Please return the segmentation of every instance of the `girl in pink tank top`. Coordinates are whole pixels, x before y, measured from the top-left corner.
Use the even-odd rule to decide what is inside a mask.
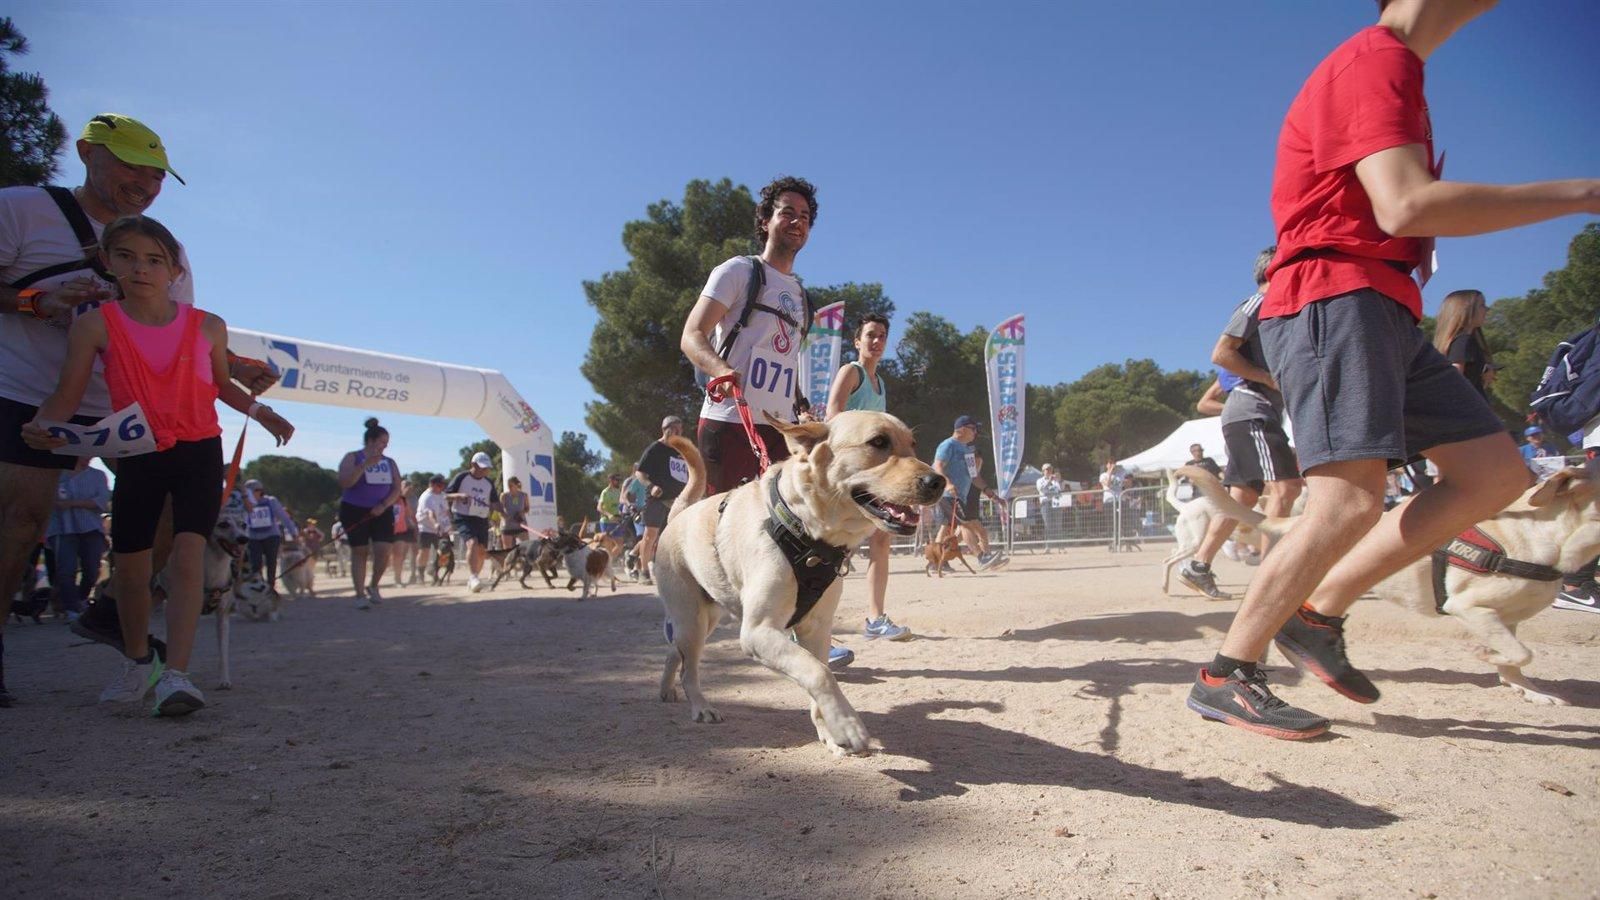
[[[132,216],[110,223],[101,235],[101,259],[117,281],[123,298],[78,316],[69,330],[67,355],[56,391],[42,403],[34,420],[22,428],[25,441],[37,449],[55,449],[67,440],[50,434],[45,424],[68,420],[79,406],[97,357],[103,362],[106,382],[116,411],[138,402],[156,446],[154,452],[119,459],[113,493],[112,545],[115,558],[115,590],[127,656],[121,672],[101,696],[102,701],[139,701],[154,687],[156,715],[184,715],[205,705],[187,673],[203,598],[203,560],[207,540],[218,524],[223,479],[222,448],[215,404],[218,399],[261,423],[282,444],[293,434],[293,427],[230,380],[226,352],[228,338],[225,322],[210,313],[172,301],[168,286],[181,273],[177,241],[165,227],[149,217]],[[157,658],[148,645],[153,541],[163,507],[170,498],[173,511],[173,545],[167,568],[167,660]]]

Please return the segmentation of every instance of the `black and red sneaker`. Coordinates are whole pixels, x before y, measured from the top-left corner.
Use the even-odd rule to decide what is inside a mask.
[[[1351,665],[1346,655],[1343,628],[1345,617],[1320,616],[1301,607],[1293,614],[1273,639],[1281,651],[1292,657],[1319,679],[1347,698],[1360,703],[1372,703],[1379,699],[1381,693],[1366,676]]]
[[[1315,737],[1325,732],[1329,724],[1327,719],[1290,705],[1273,695],[1266,685],[1265,675],[1258,670],[1239,669],[1224,678],[1216,678],[1203,668],[1199,672],[1187,701],[1187,706],[1205,718],[1271,737],[1288,740],[1299,740]]]

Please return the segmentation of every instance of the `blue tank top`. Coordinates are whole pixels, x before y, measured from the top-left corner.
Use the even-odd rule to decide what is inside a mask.
[[[355,506],[367,508],[375,507],[387,497],[398,479],[398,473],[392,461],[385,456],[368,463],[356,483],[342,492],[341,501]]]
[[[856,368],[861,375],[861,382],[847,399],[846,410],[886,411],[886,388],[879,377],[879,390],[874,390],[871,379],[863,366],[858,362],[849,362],[848,366]]]

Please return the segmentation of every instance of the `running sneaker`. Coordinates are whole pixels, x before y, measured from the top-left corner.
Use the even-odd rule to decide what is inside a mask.
[[[1345,617],[1323,617],[1326,622],[1318,622],[1302,607],[1291,616],[1275,637],[1278,648],[1339,693],[1358,703],[1374,703],[1380,696],[1380,692],[1365,675],[1353,667],[1346,655],[1343,628]]]
[[[355,608],[359,610],[371,610],[372,604],[368,599],[365,591],[361,589],[357,589]]]
[[[383,600],[378,585],[369,585],[366,591],[366,599],[373,605],[382,604]]]
[[[123,702],[139,702],[159,680],[164,668],[160,654],[152,653],[150,661],[141,663],[126,657],[123,658],[121,672],[102,692],[99,698],[100,703]]]
[[[1228,558],[1236,562],[1241,561],[1241,555],[1237,542],[1230,539],[1224,543],[1221,549],[1223,554]]]
[[[985,553],[980,553],[977,559],[979,571],[986,571],[995,567],[1003,555],[997,550],[992,550]]]
[[[1577,586],[1563,585],[1552,605],[1553,608],[1592,612],[1600,612],[1600,586],[1591,581]]]
[[[1225,678],[1215,678],[1203,667],[1199,672],[1186,702],[1187,706],[1205,718],[1264,735],[1281,739],[1296,740],[1314,737],[1326,731],[1329,723],[1326,719],[1308,711],[1291,706],[1274,695],[1267,686],[1265,676],[1259,669],[1249,671],[1237,670]]]
[[[854,661],[855,655],[850,649],[837,645],[832,645],[829,650],[828,659],[828,665],[830,669],[841,669],[848,666]]]
[[[79,637],[110,646],[125,656],[125,647],[115,600],[109,596],[102,596],[90,599],[81,615],[69,621],[69,630]],[[149,646],[161,657],[166,657],[166,647],[163,641],[151,635],[148,639]]]
[[[1180,580],[1191,588],[1213,600],[1226,601],[1234,599],[1232,595],[1217,587],[1214,573],[1211,568],[1194,560],[1190,560],[1180,568],[1178,575]]]
[[[165,669],[155,687],[155,704],[151,714],[160,717],[175,717],[187,715],[205,706],[205,700],[201,691],[193,685],[187,673],[173,669]]]
[[[892,641],[901,641],[910,639],[912,635],[908,628],[896,624],[885,614],[875,619],[867,620],[863,634],[868,639],[886,639]]]
[[[470,593],[475,593],[479,592],[481,588],[481,581],[478,576],[474,575],[469,576],[467,585]]]

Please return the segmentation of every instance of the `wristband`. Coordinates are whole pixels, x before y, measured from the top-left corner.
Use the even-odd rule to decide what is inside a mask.
[[[29,288],[18,291],[17,295],[16,308],[18,313],[26,313],[36,319],[44,319],[48,317],[43,315],[38,305],[39,298],[48,293],[41,289]]]
[[[263,409],[271,409],[258,402],[252,402],[246,413],[246,418],[259,421],[258,416],[259,411]]]

